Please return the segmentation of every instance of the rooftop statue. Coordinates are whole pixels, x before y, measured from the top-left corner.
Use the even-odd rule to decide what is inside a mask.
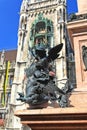
[[[49,54],[46,54],[46,50],[44,46],[38,46],[34,49],[33,56],[35,57],[35,61],[27,68],[26,68],[25,72],[27,79],[26,91],[26,95],[25,95],[22,93],[17,93],[19,94],[19,98],[16,100],[21,100],[23,102],[27,103],[31,106],[35,106],[40,105],[44,103],[47,103],[50,99],[50,101],[57,100],[58,100],[59,103],[61,107],[63,107],[67,106],[66,91],[59,88],[57,86],[55,82],[55,73],[53,69],[52,63],[55,59],[59,57],[60,54],[59,53],[61,50],[63,46],[62,42],[61,44],[57,45],[49,50],[48,53]],[[56,95],[60,94],[59,95],[59,96]]]

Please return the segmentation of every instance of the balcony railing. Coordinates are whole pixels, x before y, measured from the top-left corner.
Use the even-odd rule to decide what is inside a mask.
[[[62,1],[58,2],[58,0],[49,0],[45,1],[47,0],[43,1],[31,3],[28,3],[26,6],[26,8],[21,8],[21,12],[26,11],[31,11],[36,10],[41,8],[41,9],[53,6],[57,5],[62,4]]]
[[[87,13],[85,14],[80,14],[78,15],[74,14],[70,14],[68,17],[68,22],[71,22],[81,20],[87,19]]]

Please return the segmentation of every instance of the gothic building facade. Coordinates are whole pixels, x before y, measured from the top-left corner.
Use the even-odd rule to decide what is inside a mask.
[[[8,109],[11,97],[11,90],[14,77],[15,67],[16,60],[17,50],[4,51],[4,49],[1,53],[0,51],[0,129],[1,129],[5,126],[6,116],[7,112],[8,114]]]

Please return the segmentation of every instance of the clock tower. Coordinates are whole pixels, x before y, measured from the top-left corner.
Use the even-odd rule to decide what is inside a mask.
[[[22,81],[24,68],[26,67],[26,64],[30,64],[32,62],[32,58],[29,51],[37,44],[40,42],[42,42],[46,47],[48,49],[52,47],[61,43],[63,43],[63,48],[61,52],[60,57],[64,57],[63,58],[57,59],[55,65],[57,78],[58,80],[62,79],[67,78],[66,59],[66,41],[67,37],[66,32],[66,0],[23,0],[21,7],[20,13],[20,17],[18,33],[18,46],[17,59],[17,63],[15,77],[15,82],[20,82]]]

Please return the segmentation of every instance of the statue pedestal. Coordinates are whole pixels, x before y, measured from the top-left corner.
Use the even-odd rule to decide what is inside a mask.
[[[74,52],[75,57],[75,61],[76,75],[76,89],[74,89],[74,90],[71,94],[70,99],[69,97],[70,102],[70,106],[77,107],[78,105],[79,109],[82,108],[87,108],[87,71],[84,71],[85,67],[84,63],[83,62],[82,50],[82,46],[86,46],[87,48],[87,29],[86,31],[87,26],[87,22],[86,22],[87,20],[86,19],[80,20],[77,19],[77,20],[73,22],[74,21],[69,22],[67,25],[68,30],[71,42],[71,45]]]
[[[21,118],[21,122],[23,125],[27,125],[33,130],[78,130],[82,129],[83,130],[87,130],[87,108],[71,107],[69,108],[50,108],[40,109],[24,110],[20,110],[15,112],[15,115]]]

